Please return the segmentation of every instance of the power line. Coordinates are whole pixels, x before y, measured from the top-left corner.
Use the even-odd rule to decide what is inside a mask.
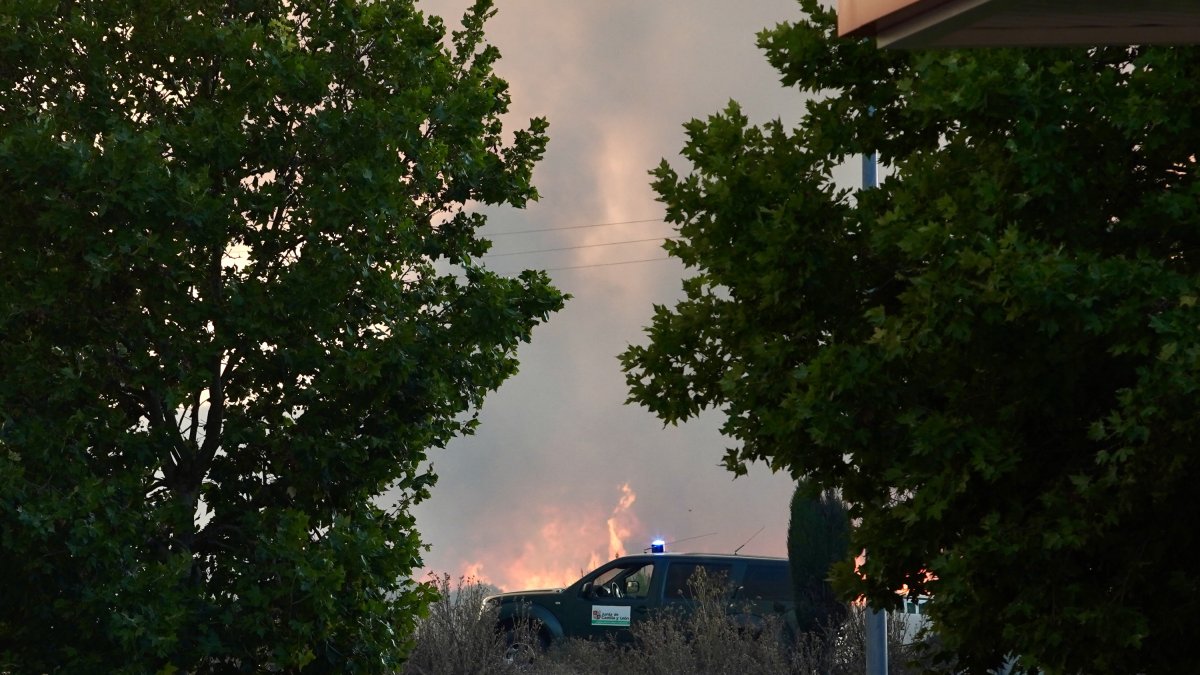
[[[572,270],[597,267],[603,267],[623,265],[641,263],[652,262],[669,260],[671,258],[669,257],[612,262],[560,267],[552,268],[542,268],[542,270],[547,272],[556,271]]]
[[[663,241],[667,237],[650,238],[591,244],[552,248],[483,255],[482,258],[492,258],[531,254],[553,252],[557,252],[580,249],[601,247],[637,243],[641,243],[659,241]]]
[[[600,223],[580,225],[555,227],[533,229],[493,233],[486,233],[486,237],[495,237],[520,234],[547,232],[602,227],[619,225],[634,224],[656,222],[667,222],[662,218],[647,219]]]

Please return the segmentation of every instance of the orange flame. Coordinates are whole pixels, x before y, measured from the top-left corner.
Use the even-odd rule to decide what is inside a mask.
[[[630,524],[636,523],[636,517],[630,510],[636,499],[636,495],[627,482],[620,486],[622,494],[617,506],[613,510],[612,514],[607,520],[609,539],[609,553],[612,558],[627,555],[623,540],[630,536],[631,532]]]
[[[625,543],[634,532],[640,530],[640,522],[632,509],[637,495],[627,482],[619,486],[620,497],[605,519],[596,517],[594,509],[566,509],[556,506],[546,506],[532,516],[541,520],[536,540],[523,542],[517,555],[507,554],[507,560],[501,561],[489,556],[495,563],[485,564],[482,560],[462,561],[460,575],[494,585],[504,590],[565,587],[607,560],[627,554]]]

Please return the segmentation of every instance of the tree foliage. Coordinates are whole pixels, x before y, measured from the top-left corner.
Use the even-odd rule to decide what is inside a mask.
[[[409,509],[435,481],[424,454],[471,430],[482,398],[516,370],[515,349],[564,299],[542,272],[500,278],[478,262],[489,243],[476,234],[485,218],[463,208],[469,202],[521,206],[537,196],[529,177],[547,142],[541,118],[505,140],[500,121],[510,102],[506,84],[492,72],[498,54],[482,37],[491,2],[478,0],[452,35],[408,0],[107,0],[100,2],[0,1],[0,368],[0,576],[0,671],[17,672],[293,671],[384,672],[398,666],[430,590],[408,580],[422,549]],[[395,504],[377,501],[390,488]]]
[[[833,13],[804,0],[805,18],[761,33],[760,42],[785,84],[818,95],[792,132],[775,122],[753,127],[735,104],[703,121],[688,122],[684,175],[664,163],[653,172],[655,188],[679,234],[666,248],[692,270],[677,306],[656,308],[646,343],[622,355],[632,399],[674,424],[710,407],[726,411],[725,433],[737,441],[725,462],[736,473],[758,459],[823,488],[840,488],[856,519],[852,550],[870,551],[862,579],[843,564],[839,579],[848,592],[865,591],[876,604],[894,604],[901,584],[934,597],[931,610],[944,643],[967,669],[995,665],[1009,652],[1048,672],[1183,672],[1195,665],[1188,638],[1200,600],[1200,579],[1191,563],[1197,549],[1200,418],[1195,403],[1200,384],[1200,201],[1200,52],[1193,48],[1123,48],[892,52],[836,37]],[[849,190],[830,179],[835,167],[875,148],[890,174],[878,190]]]

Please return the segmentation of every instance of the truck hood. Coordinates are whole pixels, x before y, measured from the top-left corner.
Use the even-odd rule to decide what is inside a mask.
[[[564,588],[553,588],[551,589],[533,589],[499,593],[488,596],[484,599],[484,602],[501,602],[508,600],[537,595],[551,595],[563,593]]]

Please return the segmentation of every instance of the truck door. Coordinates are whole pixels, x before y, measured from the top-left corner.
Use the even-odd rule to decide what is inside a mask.
[[[651,561],[631,561],[604,569],[581,589],[581,609],[586,612],[582,625],[582,634],[594,639],[611,639],[621,642],[632,641],[631,628],[645,618],[657,603],[652,594],[655,587],[655,563]]]

